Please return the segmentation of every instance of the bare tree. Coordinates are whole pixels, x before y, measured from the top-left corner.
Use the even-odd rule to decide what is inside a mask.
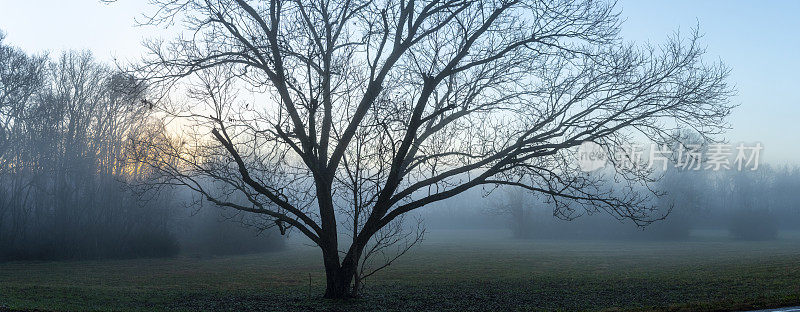
[[[726,128],[725,118],[733,107],[726,102],[731,92],[725,81],[729,71],[721,64],[704,64],[696,31],[684,39],[677,33],[662,45],[639,47],[623,42],[619,34],[620,20],[614,5],[600,1],[468,0],[391,1],[349,0],[306,1],[190,0],[152,0],[158,10],[145,23],[161,25],[181,24],[187,31],[173,41],[149,41],[150,55],[136,69],[164,92],[151,102],[180,120],[182,132],[164,133],[163,145],[153,145],[147,161],[162,171],[162,183],[186,185],[212,203],[262,215],[283,232],[295,228],[321,248],[327,277],[326,298],[347,298],[367,245],[383,229],[411,211],[477,187],[516,187],[544,194],[559,215],[570,216],[580,209],[605,212],[643,224],[652,223],[650,194],[636,191],[653,182],[650,171],[639,167],[620,167],[612,175],[586,175],[572,162],[576,146],[589,140],[600,144],[610,153],[621,145],[644,137],[663,144],[677,140],[672,134],[676,128],[689,128],[710,139]],[[227,196],[213,196],[205,181],[223,182]],[[346,243],[339,239],[345,234],[353,237]],[[164,159],[178,160],[167,165],[160,163]]]
[[[150,131],[158,125],[148,117],[152,112],[141,105],[140,100],[146,89],[144,85],[133,77],[110,69],[98,62],[87,52],[66,52],[53,60],[42,57],[28,57],[18,49],[0,45],[0,94],[3,147],[0,154],[0,260],[120,257],[166,255],[178,252],[170,227],[169,200],[166,194],[157,201],[144,202],[128,188],[128,181],[146,179],[151,168],[130,161],[126,156],[135,155],[130,145],[131,139],[146,140]]]
[[[497,197],[487,212],[505,216],[509,218],[509,226],[512,232],[513,238],[532,238],[536,226],[533,222],[535,217],[534,212],[536,202],[536,198],[526,198],[524,190],[518,188],[516,189],[506,190],[502,195]]]
[[[3,44],[6,35],[0,29],[0,159],[5,162],[6,158],[2,157],[12,142],[11,133],[16,121],[20,118],[29,98],[37,91],[41,89],[44,83],[44,70],[46,58],[41,56],[29,56],[17,48]],[[3,164],[2,168],[8,167]]]

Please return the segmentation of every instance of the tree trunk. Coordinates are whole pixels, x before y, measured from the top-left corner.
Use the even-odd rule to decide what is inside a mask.
[[[341,266],[337,263],[334,265],[326,260],[326,290],[323,298],[332,299],[346,299],[351,298],[355,295],[350,291],[352,290],[351,286],[356,272],[356,264],[350,261],[344,261]]]
[[[338,254],[334,257],[330,257],[323,253],[326,272],[326,290],[323,298],[334,299],[346,299],[355,297],[357,294],[353,292],[352,287],[358,267],[358,262],[363,246],[351,248],[351,250],[343,259],[341,264],[338,263]]]

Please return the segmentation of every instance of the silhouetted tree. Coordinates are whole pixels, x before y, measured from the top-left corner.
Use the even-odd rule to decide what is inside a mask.
[[[706,138],[722,132],[730,109],[726,67],[703,62],[697,32],[684,39],[676,35],[660,46],[639,48],[623,42],[619,35],[620,19],[612,4],[600,1],[547,1],[525,0],[340,1],[154,0],[159,10],[148,23],[165,25],[177,22],[186,27],[185,35],[170,41],[150,41],[150,54],[137,70],[164,92],[153,99],[171,117],[181,117],[182,132],[151,146],[147,162],[162,171],[162,183],[186,185],[214,204],[262,215],[282,231],[297,229],[321,248],[327,278],[326,299],[352,296],[352,284],[368,243],[408,212],[477,187],[513,186],[545,195],[557,215],[568,217],[580,209],[599,210],[645,225],[654,219],[648,194],[633,185],[653,183],[649,169],[621,166],[611,175],[586,175],[573,160],[576,146],[591,140],[611,152],[638,137],[664,144],[680,139],[672,135],[679,126],[694,129]],[[226,185],[222,197],[204,187],[202,180],[220,181]],[[161,164],[163,159],[179,159],[173,167]],[[343,250],[342,236],[351,236]]]

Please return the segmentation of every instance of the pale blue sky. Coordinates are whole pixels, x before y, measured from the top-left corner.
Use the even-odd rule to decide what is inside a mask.
[[[705,1],[689,0],[667,1],[623,0],[618,3],[626,20],[623,26],[623,37],[629,41],[658,43],[677,29],[687,31],[698,24],[705,35],[702,41],[708,48],[707,57],[711,60],[721,59],[732,68],[731,82],[736,85],[739,94],[731,100],[740,105],[730,119],[733,128],[728,135],[730,141],[762,142],[765,147],[763,157],[771,163],[799,163],[800,155],[800,96],[799,90],[800,58],[800,18],[796,17],[800,9],[800,1],[735,1],[725,0]],[[92,50],[98,58],[109,61],[114,58],[131,59],[142,53],[141,40],[148,37],[165,36],[166,30],[149,27],[134,27],[134,18],[149,9],[143,0],[121,0],[112,4],[104,4],[97,0],[0,0],[0,28],[8,34],[7,41],[28,51],[58,51],[70,48]]]
[[[687,0],[659,1],[625,0],[619,2],[626,20],[623,26],[623,36],[628,40],[658,42],[678,28],[686,31],[699,24],[701,32],[706,35],[701,42],[707,46],[707,57],[712,60],[720,59],[733,70],[729,81],[737,87],[738,95],[731,101],[740,105],[729,119],[733,128],[728,134],[730,141],[761,142],[765,145],[763,156],[771,163],[800,163],[800,92],[800,34],[800,18],[796,17],[800,9],[800,1],[735,1],[725,0],[709,1]]]

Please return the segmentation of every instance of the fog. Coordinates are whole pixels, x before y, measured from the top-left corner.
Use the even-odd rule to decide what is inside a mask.
[[[281,249],[282,243],[276,235],[241,225],[246,221],[237,215],[192,205],[191,195],[187,191],[165,185],[148,185],[152,172],[135,161],[137,151],[130,138],[145,138],[160,126],[152,121],[150,109],[140,101],[145,87],[106,64],[100,64],[87,52],[72,51],[59,55],[29,55],[0,41],[0,88],[0,115],[2,119],[0,153],[0,182],[0,260],[41,260],[152,257],[174,256],[180,252],[204,255],[241,253]]]
[[[773,166],[765,165],[755,170],[701,171],[671,170],[660,173],[657,189],[665,194],[653,200],[661,218],[650,224],[638,225],[627,219],[617,219],[602,211],[577,207],[571,215],[554,215],[554,207],[544,196],[518,191],[496,190],[492,192],[473,192],[438,205],[423,215],[430,229],[493,229],[506,231],[509,239],[578,239],[682,241],[701,239],[707,236],[736,240],[773,240],[800,230],[800,210],[797,204],[800,200],[800,169],[795,166]]]
[[[279,223],[209,202],[194,190],[166,181],[142,159],[154,156],[144,143],[155,141],[169,125],[148,100],[149,86],[113,64],[103,64],[86,51],[69,51],[56,55],[32,54],[4,43],[0,36],[2,69],[0,169],[0,260],[31,260],[164,257],[182,254],[203,255],[233,254],[280,250],[286,243]],[[800,168],[793,166],[772,166],[764,164],[754,170],[684,170],[673,168],[653,173],[654,184],[640,187],[652,187],[659,196],[649,199],[656,219],[639,221],[630,217],[618,217],[595,206],[572,204],[558,206],[548,196],[520,189],[498,188],[475,188],[453,198],[429,204],[426,208],[409,214],[418,222],[406,222],[397,229],[404,231],[492,229],[506,231],[508,239],[693,240],[701,231],[714,231],[733,240],[775,240],[783,233],[800,230],[800,192]],[[210,180],[197,182],[222,197],[230,191]],[[349,205],[347,200],[338,200],[337,205]]]
[[[190,190],[157,181],[157,174],[136,160],[147,151],[132,143],[153,138],[166,126],[153,116],[152,104],[144,100],[147,85],[98,61],[88,52],[72,51],[57,55],[32,55],[3,43],[2,48],[2,157],[0,201],[0,260],[117,258],[236,254],[284,249],[285,240],[271,222],[233,209],[225,209],[205,201]],[[654,199],[655,214],[664,217],[650,224],[638,224],[627,218],[617,218],[596,208],[578,207],[557,207],[545,196],[522,190],[494,189],[474,189],[451,199],[431,204],[412,216],[422,222],[404,226],[407,231],[418,225],[427,230],[460,230],[489,229],[506,231],[508,239],[572,239],[693,240],[701,231],[714,231],[733,240],[773,240],[784,232],[799,231],[800,171],[797,167],[763,165],[755,170],[696,171],[673,169],[658,173],[657,190],[664,195]],[[212,188],[214,182],[202,182]]]

